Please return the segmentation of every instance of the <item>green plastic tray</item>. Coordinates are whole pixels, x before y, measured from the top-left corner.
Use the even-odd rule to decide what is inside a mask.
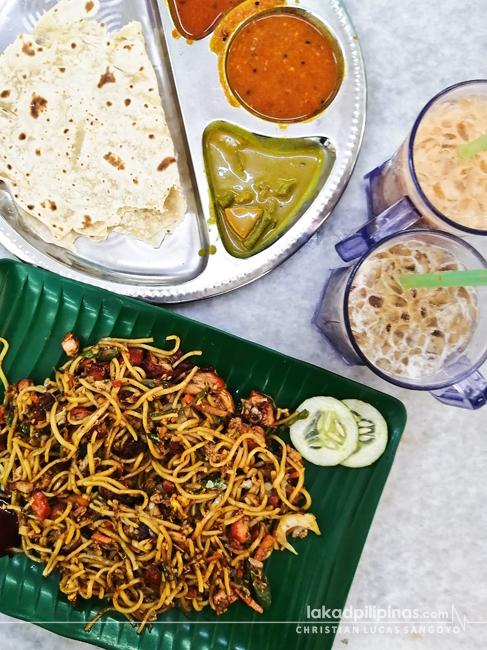
[[[181,338],[183,350],[202,349],[201,366],[215,366],[235,396],[246,396],[252,388],[269,393],[279,405],[293,408],[309,397],[323,394],[339,398],[358,398],[374,404],[386,418],[390,433],[389,445],[380,460],[370,467],[358,470],[341,467],[322,468],[306,464],[306,485],[312,496],[312,511],[316,516],[323,535],[294,540],[298,557],[286,551],[273,553],[267,564],[273,599],[272,608],[261,617],[239,601],[219,618],[209,609],[187,619],[176,609],[161,617],[150,633],[146,630],[139,636],[129,623],[112,614],[86,634],[83,627],[100,607],[100,601],[93,599],[74,609],[58,590],[58,575],[42,578],[42,567],[21,555],[0,560],[0,612],[35,623],[56,633],[107,648],[122,650],[234,650],[281,650],[292,646],[296,650],[327,649],[332,647],[334,634],[323,625],[319,634],[297,633],[298,624],[320,625],[319,621],[307,619],[307,608],[343,609],[362,550],[406,421],[405,407],[394,398],[324,370],[179,316],[163,309],[71,281],[30,266],[4,260],[0,264],[0,335],[9,340],[11,348],[5,362],[5,370],[10,382],[28,376],[41,382],[62,359],[61,341],[66,331],[73,330],[85,344],[92,344],[102,336],[137,337],[153,335],[158,345],[164,345],[166,335],[177,333]]]

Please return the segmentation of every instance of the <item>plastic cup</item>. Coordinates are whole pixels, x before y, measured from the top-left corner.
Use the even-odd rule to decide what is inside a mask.
[[[351,327],[349,315],[349,300],[351,288],[357,273],[362,265],[373,253],[380,252],[396,244],[417,241],[444,249],[449,253],[466,269],[487,269],[487,261],[470,245],[454,235],[436,230],[417,229],[389,236],[369,249],[356,264],[332,270],[325,286],[322,298],[313,318],[314,324],[348,365],[366,365],[377,375],[394,385],[414,390],[428,391],[439,401],[449,405],[471,409],[477,409],[487,403],[487,382],[477,369],[487,358],[487,336],[485,336],[485,323],[487,323],[487,287],[478,287],[476,291],[478,303],[476,323],[472,332],[466,349],[449,361],[445,362],[436,373],[413,378],[389,374],[379,368],[367,358],[356,341]]]
[[[354,234],[338,243],[336,249],[342,259],[349,261],[360,256],[372,245],[389,235],[409,227],[423,218],[422,224],[428,227],[442,230],[460,236],[465,236],[470,234],[487,236],[487,228],[481,229],[471,228],[455,221],[444,214],[428,199],[418,180],[413,156],[415,139],[422,121],[429,112],[436,109],[439,104],[449,100],[457,100],[463,97],[485,96],[487,105],[487,80],[474,80],[457,84],[444,90],[434,97],[423,109],[417,118],[411,131],[402,145],[391,158],[364,177],[367,198],[368,222]]]

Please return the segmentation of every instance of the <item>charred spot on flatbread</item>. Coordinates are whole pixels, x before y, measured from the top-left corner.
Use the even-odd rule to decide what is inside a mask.
[[[125,170],[125,165],[123,161],[120,157],[115,154],[114,155],[111,151],[104,156],[103,157],[108,163],[117,169],[122,171]]]
[[[170,156],[163,159],[161,163],[158,165],[157,170],[159,172],[165,171],[170,165],[176,162],[175,158]]]
[[[128,106],[131,104],[131,99],[128,98],[124,100],[125,105]]]
[[[47,107],[47,99],[33,93],[30,106],[30,113],[33,118],[37,119],[41,113],[45,111]]]
[[[19,136],[19,140],[25,140],[26,138],[26,134],[24,133],[20,133]]]
[[[34,211],[35,207],[33,204],[29,204],[28,206],[27,204],[27,208],[32,211],[33,209]]]
[[[92,220],[90,215],[85,214],[83,219],[83,223],[84,227],[89,227],[91,224],[92,226]]]
[[[10,95],[11,90],[5,90],[1,92],[0,95],[1,98],[8,98]]]
[[[40,157],[41,155],[41,151],[39,148],[35,150],[35,152],[36,156]]]
[[[105,73],[101,75],[100,79],[97,85],[97,87],[101,89],[105,85],[109,83],[115,83],[116,79],[113,73],[110,71],[108,65]]]
[[[32,42],[27,42],[23,44],[22,48],[22,52],[27,55],[30,56],[35,56],[35,51],[32,46]]]
[[[94,7],[94,2],[91,0],[85,4],[85,9],[88,14]]]
[[[55,202],[50,200],[48,200],[50,207],[51,211],[55,211],[57,210],[57,206]]]
[[[58,68],[61,73],[64,73],[66,70],[66,68],[64,67],[60,67]]]

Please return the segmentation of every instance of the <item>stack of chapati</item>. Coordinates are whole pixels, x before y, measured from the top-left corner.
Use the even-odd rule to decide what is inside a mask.
[[[183,195],[172,141],[165,119],[154,70],[147,53],[140,23],[130,23],[117,33],[110,33],[93,19],[99,8],[98,0],[63,0],[41,18],[31,35],[22,35],[0,56],[0,176],[4,179],[28,223],[46,240],[54,239],[58,245],[71,249],[77,236],[85,236],[97,241],[105,239],[112,230],[158,245],[183,220],[186,204]]]

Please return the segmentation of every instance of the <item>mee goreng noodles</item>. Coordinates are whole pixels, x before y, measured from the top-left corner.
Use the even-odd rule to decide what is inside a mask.
[[[106,338],[80,352],[78,340],[69,332],[62,343],[70,359],[40,386],[28,378],[10,386],[0,370],[6,389],[0,420],[0,483],[18,517],[22,551],[33,561],[45,563],[44,576],[60,571],[60,589],[73,604],[94,597],[110,601],[87,627],[107,611],[116,610],[142,627],[175,605],[186,612],[209,606],[219,615],[239,598],[259,613],[270,606],[270,589],[264,570],[264,562],[274,550],[293,549],[285,534],[304,537],[309,529],[320,535],[314,516],[306,512],[312,503],[304,484],[304,468],[301,455],[282,440],[278,433],[301,415],[277,408],[270,397],[255,391],[236,405],[222,378],[212,369],[202,369],[192,363],[202,352],[181,353],[179,337],[169,336],[170,351],[155,347],[151,338],[133,340]],[[0,361],[4,358],[9,344],[0,338],[4,346]]]

